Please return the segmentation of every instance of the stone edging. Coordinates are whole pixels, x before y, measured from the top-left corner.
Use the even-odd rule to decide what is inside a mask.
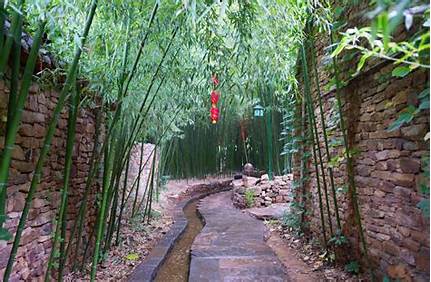
[[[216,193],[227,191],[233,189],[229,184],[224,187],[217,187],[212,191],[200,193],[189,198],[181,201],[176,206],[173,215],[174,219],[174,223],[166,234],[156,246],[151,251],[149,255],[131,274],[127,280],[131,282],[136,281],[152,281],[154,280],[159,269],[162,265],[176,242],[184,232],[188,224],[187,218],[185,216],[183,211],[186,206],[192,202]]]

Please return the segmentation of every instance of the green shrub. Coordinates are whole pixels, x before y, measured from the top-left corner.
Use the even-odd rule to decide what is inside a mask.
[[[359,273],[359,265],[357,261],[353,261],[349,262],[346,266],[345,264],[345,270],[350,273],[357,274]]]
[[[254,204],[254,191],[250,190],[246,190],[245,193],[245,198],[246,206],[249,208],[253,206]]]
[[[348,244],[348,239],[344,236],[340,230],[337,230],[335,234],[328,242],[329,243],[339,247],[340,246]]]
[[[304,212],[304,209],[302,205],[298,203],[292,202],[289,209],[285,210],[282,219],[282,225],[292,230],[296,236],[302,236],[303,234],[304,222],[302,222],[302,216]]]
[[[150,213],[150,217],[153,219],[159,219],[161,216],[162,215],[160,211],[152,209]]]

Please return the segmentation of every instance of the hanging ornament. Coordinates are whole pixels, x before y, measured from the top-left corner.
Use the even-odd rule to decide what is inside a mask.
[[[218,80],[216,75],[214,74],[211,79],[215,87],[216,86],[217,87],[219,83],[219,80]]]
[[[219,119],[219,109],[217,108],[217,104],[219,100],[220,94],[218,91],[214,90],[212,90],[210,96],[211,105],[210,114],[211,122],[214,124],[216,124]],[[214,74],[211,78],[213,84],[215,89],[218,86],[219,82],[216,75]]]
[[[219,118],[219,109],[215,106],[213,105],[210,111],[210,116],[213,124],[217,123],[217,122]]]
[[[219,100],[219,93],[217,91],[213,90],[210,95],[211,103],[213,104],[217,104]]]

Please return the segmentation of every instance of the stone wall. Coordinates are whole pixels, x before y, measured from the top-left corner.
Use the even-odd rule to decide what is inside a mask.
[[[42,179],[34,198],[32,207],[21,239],[21,243],[11,277],[11,281],[24,280],[36,280],[44,276],[47,262],[51,249],[51,240],[55,226],[54,221],[60,202],[60,191],[62,187],[66,140],[68,111],[67,106],[62,112],[45,166]],[[6,227],[10,232],[15,233],[28,191],[35,166],[49,121],[58,98],[59,90],[55,89],[42,89],[38,83],[34,82],[31,88],[28,100],[23,113],[22,122],[18,134],[11,167],[8,190],[7,215],[10,219],[6,223]],[[76,130],[75,145],[73,151],[73,160],[70,191],[69,195],[67,221],[68,230],[66,240],[69,241],[70,231],[75,221],[84,194],[85,182],[89,171],[90,161],[95,139],[96,113],[99,109],[82,108],[79,113]],[[96,212],[95,195],[101,184],[99,176],[90,192],[82,242],[85,244],[94,225]],[[145,190],[153,160],[154,144],[144,144],[143,166],[138,196],[140,201]],[[141,144],[136,144],[132,150],[127,184],[131,186],[138,174],[140,157]],[[2,277],[11,248],[12,240],[8,242],[0,241],[0,276]],[[7,86],[8,82],[0,81],[0,116],[6,116],[9,90]],[[1,118],[0,123],[0,149],[3,149],[4,142],[5,122]],[[99,127],[102,132],[98,137],[99,143],[103,140],[103,125]],[[134,191],[130,196],[128,204],[132,204],[135,195]],[[72,252],[68,258],[77,256]]]
[[[258,178],[243,175],[243,179],[234,180],[233,182],[234,190],[233,188],[232,198],[234,205],[239,208],[262,207],[267,207],[272,204],[287,203],[291,201],[292,175],[275,176],[273,180],[269,180],[267,173]],[[246,196],[247,191],[253,192],[253,204],[247,203]]]
[[[141,177],[138,194],[142,196],[146,188],[146,184],[149,178],[153,161],[155,145],[148,143],[139,143],[141,144],[136,144],[132,150],[130,158],[129,177],[130,185],[137,176],[141,169]],[[141,146],[144,146],[142,166],[140,170],[139,168],[141,151]],[[157,162],[159,156],[156,156],[156,162]],[[155,175],[156,178],[156,172]]]
[[[46,160],[40,185],[38,187],[21,240],[21,245],[19,249],[11,280],[33,278],[43,275],[51,247],[51,239],[54,225],[53,221],[60,202],[60,191],[62,185],[65,151],[65,143],[67,131],[67,108],[62,113],[52,143],[48,159]],[[55,90],[41,90],[37,84],[33,84],[23,115],[15,146],[10,172],[8,191],[7,212],[8,219],[5,226],[10,232],[15,233],[21,214],[44,137],[51,114],[57,102],[59,92]],[[73,157],[70,192],[68,203],[67,225],[70,229],[76,217],[85,186],[86,177],[88,173],[90,157],[94,142],[95,124],[95,112],[88,109],[81,109],[78,118]],[[0,276],[5,267],[11,247],[12,240],[7,242],[0,241]],[[8,90],[4,82],[0,82],[0,113],[3,117],[6,113]],[[90,196],[89,201],[86,225],[86,234],[94,223],[93,216],[95,212],[94,197]],[[0,149],[3,149],[5,123],[1,121]],[[92,189],[97,189],[97,184]]]
[[[68,110],[66,106],[61,114],[47,159],[43,171],[41,181],[36,191],[22,237],[10,281],[41,279],[44,275],[51,248],[51,241],[54,225],[54,220],[60,201],[60,191],[62,187],[67,129]],[[13,235],[16,231],[18,222],[22,212],[37,160],[39,156],[47,127],[58,99],[60,90],[53,87],[44,87],[33,81],[26,104],[13,153],[7,190],[7,219],[5,226]],[[88,175],[90,158],[95,140],[96,111],[85,107],[80,109],[77,121],[75,143],[73,150],[73,161],[69,191],[67,222],[67,241],[70,235],[70,230],[76,218],[85,186],[86,176]],[[9,88],[10,72],[6,76],[6,81],[0,81],[0,153],[3,148],[6,122]],[[83,243],[87,241],[90,230],[94,224],[96,204],[94,196],[99,184],[97,179],[88,198],[88,207],[83,235]],[[2,277],[9,255],[13,239],[8,242],[0,241],[0,277]],[[43,68],[51,65],[51,60],[45,54],[38,62],[38,68]],[[23,59],[28,51],[28,43],[23,40]],[[103,131],[98,137],[103,138]],[[72,253],[70,257],[77,256]]]
[[[412,279],[419,281],[429,281],[429,219],[425,218],[417,205],[425,196],[421,194],[419,187],[422,171],[421,157],[429,153],[429,144],[423,140],[429,129],[429,111],[424,111],[410,123],[390,133],[386,129],[409,104],[418,105],[417,95],[427,87],[429,73],[422,70],[415,71],[403,78],[393,78],[391,73],[395,66],[391,62],[378,60],[371,60],[361,74],[350,80],[342,90],[345,116],[350,146],[359,152],[354,158],[355,180],[358,193],[358,200],[367,242],[371,266],[380,278],[387,274],[390,278]],[[320,89],[324,107],[324,116],[327,121],[334,119],[336,109],[334,88],[329,90],[325,87],[332,76],[325,64],[327,52],[324,48],[330,44],[329,39],[326,35],[315,38]],[[359,239],[352,211],[352,204],[346,192],[341,192],[336,194],[339,204],[343,231],[349,238],[353,245],[352,253],[359,254]],[[307,218],[311,223],[310,228],[312,233],[321,237],[320,211],[314,167],[310,161],[307,165],[312,175],[306,189],[311,195],[306,207],[313,214]],[[351,25],[364,26],[363,19],[360,12],[367,9],[367,4],[363,3],[358,7],[347,9],[346,17]],[[320,139],[320,147],[326,160],[320,115],[317,99],[318,91],[312,75],[311,77],[313,94],[315,103],[314,107]],[[346,165],[343,161],[339,166],[334,167],[334,177],[336,189],[347,185]],[[356,59],[339,67],[340,74],[345,74],[348,70],[356,68]],[[334,206],[331,194],[329,200],[331,213],[332,227],[336,229]],[[333,130],[329,139],[342,137],[338,126],[328,125]],[[341,155],[342,147],[333,147],[330,152],[331,156]],[[395,37],[402,38],[407,36],[406,31],[401,29]],[[326,175],[329,189],[327,162],[325,161]],[[299,168],[299,157],[296,161],[297,172]],[[295,172],[295,179],[299,180],[299,174]],[[329,239],[328,223],[326,223],[327,235]],[[302,81],[302,72],[297,77]]]

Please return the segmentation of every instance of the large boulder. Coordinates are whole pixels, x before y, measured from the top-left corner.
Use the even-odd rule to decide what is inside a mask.
[[[248,163],[244,165],[242,173],[244,174],[242,175],[250,176],[258,178],[260,177],[260,175],[259,171],[255,169],[253,165],[250,163]]]

